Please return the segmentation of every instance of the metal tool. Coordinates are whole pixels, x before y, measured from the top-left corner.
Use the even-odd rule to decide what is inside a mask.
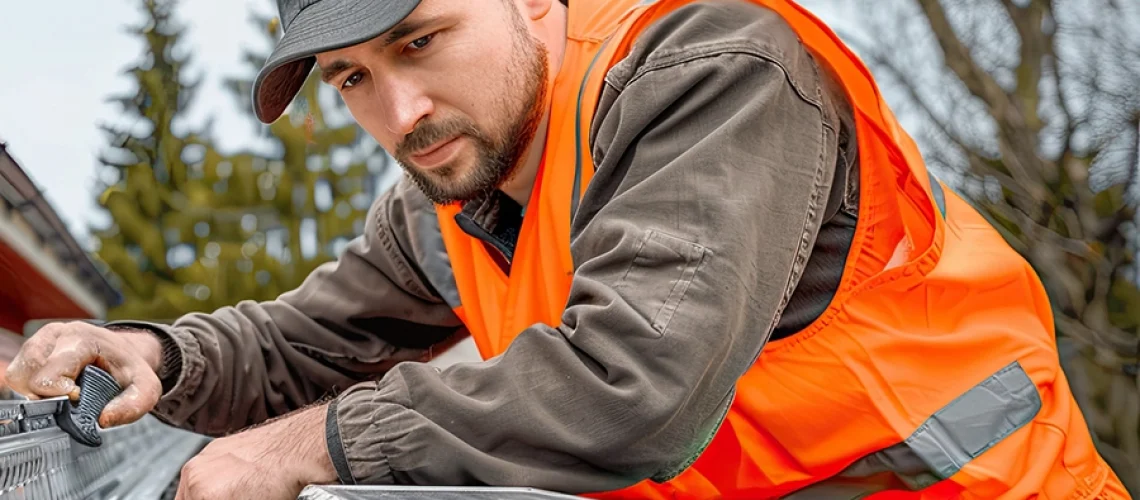
[[[66,396],[33,401],[23,400],[0,401],[0,437],[24,433],[57,426],[66,433],[75,441],[89,447],[98,447],[103,443],[98,424],[98,418],[105,406],[121,392],[121,388],[111,375],[97,367],[88,364],[77,378],[76,383],[80,390],[79,400],[77,404],[73,403]]]

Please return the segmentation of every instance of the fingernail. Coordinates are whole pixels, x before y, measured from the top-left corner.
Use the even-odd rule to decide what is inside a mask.
[[[66,394],[70,399],[74,400],[78,400],[79,394],[79,388],[70,379],[64,378],[59,382],[59,386],[63,394]]]
[[[112,426],[115,420],[114,415],[115,410],[113,405],[109,405],[105,407],[97,420],[100,427],[104,428],[108,428]]]

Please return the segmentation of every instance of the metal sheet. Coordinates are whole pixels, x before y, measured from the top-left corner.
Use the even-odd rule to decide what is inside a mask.
[[[113,498],[122,499],[162,499],[169,486],[176,478],[183,464],[208,442],[207,437],[166,426],[150,415],[134,423],[100,431],[104,443],[98,447],[88,447],[74,441],[56,425],[54,416],[64,401],[58,400],[0,402],[0,500],[93,499]]]
[[[297,500],[581,500],[582,497],[560,494],[531,488],[489,487],[437,487],[415,486],[308,486],[301,493]]]

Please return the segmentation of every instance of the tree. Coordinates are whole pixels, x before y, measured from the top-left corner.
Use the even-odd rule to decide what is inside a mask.
[[[308,77],[297,98],[283,116],[265,128],[276,152],[272,160],[278,196],[271,216],[258,225],[284,241],[282,260],[294,263],[287,276],[282,276],[288,287],[296,286],[316,266],[335,257],[348,240],[362,231],[366,211],[375,197],[386,187],[384,183],[394,164],[389,156],[351,120],[346,108],[335,90],[321,84],[319,69],[315,69]],[[230,78],[226,82],[247,117],[261,127],[252,112],[252,76],[248,78]],[[268,41],[275,41],[280,35],[279,20],[251,13],[250,21],[258,31],[266,34]],[[263,66],[268,53],[246,50],[243,55],[252,75]],[[319,248],[313,256],[307,256],[301,244],[307,233],[315,232]]]
[[[1108,0],[862,0],[861,30],[845,30],[843,35],[872,68],[893,108],[919,142],[929,166],[982,211],[1015,249],[1039,272],[1051,298],[1065,371],[1102,453],[1133,492],[1140,491],[1140,403],[1135,366],[1140,351],[1140,292],[1138,286],[1136,206],[1140,199],[1140,78],[1140,4]]]
[[[123,315],[146,318],[165,317],[202,306],[206,296],[196,288],[181,285],[190,282],[185,274],[200,274],[199,269],[180,270],[169,261],[170,243],[194,234],[194,222],[186,220],[183,210],[207,204],[211,194],[198,173],[188,168],[183,154],[195,148],[212,158],[215,168],[221,157],[200,135],[193,133],[175,133],[176,123],[190,104],[197,82],[187,82],[184,73],[189,60],[178,45],[183,31],[172,19],[173,2],[147,0],[141,3],[146,22],[129,30],[142,39],[145,48],[142,60],[127,71],[137,85],[134,93],[112,98],[133,121],[131,126],[102,126],[112,146],[101,156],[103,191],[98,203],[111,215],[112,224],[105,228],[91,228],[97,243],[97,255],[109,266],[124,287],[125,303],[108,314],[112,317]]]
[[[147,23],[132,30],[146,42],[143,61],[128,71],[138,83],[136,93],[115,98],[137,122],[131,127],[105,127],[113,146],[101,158],[105,188],[99,202],[111,215],[111,226],[92,230],[99,242],[97,253],[122,280],[126,301],[107,315],[111,318],[171,320],[191,311],[209,311],[245,300],[269,300],[297,286],[317,266],[336,257],[347,241],[361,231],[366,211],[378,190],[375,176],[388,162],[353,162],[352,150],[361,150],[358,130],[354,125],[330,126],[318,98],[317,78],[311,78],[303,90],[302,110],[267,127],[277,148],[269,157],[249,150],[226,155],[211,145],[207,126],[195,130],[180,119],[189,105],[196,84],[182,77],[188,62],[179,44],[182,31],[173,21],[174,0],[143,0]],[[249,84],[236,79],[231,85],[236,89]]]

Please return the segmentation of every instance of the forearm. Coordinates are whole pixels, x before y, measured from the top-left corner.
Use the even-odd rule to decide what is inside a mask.
[[[186,315],[172,325],[131,322],[116,323],[117,327],[149,328],[161,342],[164,354],[159,373],[163,382],[163,395],[152,413],[171,424],[209,435],[222,435],[298,409],[319,399],[332,391],[341,390],[370,376],[380,376],[393,362],[419,358],[420,350],[402,349],[380,341],[362,348],[372,350],[373,366],[359,365],[325,350],[337,345],[330,331],[286,302],[280,300],[266,303],[244,302],[206,314],[200,313]],[[307,346],[290,340],[305,331]]]
[[[251,447],[256,450],[265,450],[261,453],[268,459],[282,459],[290,462],[281,466],[286,469],[304,471],[304,475],[296,478],[300,487],[310,484],[328,484],[337,481],[337,476],[326,445],[326,418],[328,411],[328,404],[318,404],[303,409],[267,424],[264,429],[264,440],[259,447],[255,444]]]
[[[153,413],[168,423],[209,435],[221,435],[281,415],[347,388],[358,381],[379,378],[397,362],[422,358],[427,349],[453,336],[460,324],[450,308],[420,281],[402,249],[408,247],[405,208],[411,204],[402,198],[403,192],[389,192],[375,203],[366,221],[364,234],[352,241],[337,261],[324,264],[311,273],[299,287],[269,302],[246,301],[208,313],[187,314],[168,326],[136,322],[118,322],[119,327],[146,328],[156,332],[166,345],[160,370],[164,383],[164,394]]]
[[[219,498],[247,497],[256,490],[258,498],[295,498],[307,485],[334,483],[336,476],[324,444],[324,425],[326,409],[322,404],[295,412],[285,417],[242,432],[214,440],[182,467],[176,498],[214,499]]]
[[[656,342],[658,348],[645,348],[655,342],[647,337],[617,345],[591,338],[599,336],[580,329],[582,340],[568,345],[561,330],[537,327],[522,334],[496,362],[457,366],[441,373],[423,364],[409,363],[398,366],[380,382],[359,384],[340,396],[335,404],[339,442],[330,438],[330,455],[344,466],[338,470],[342,483],[446,485],[481,484],[528,486],[577,493],[621,488],[646,477],[668,477],[692,460],[716,430],[730,402],[735,372],[752,355],[742,350],[710,354],[697,336],[685,341]],[[611,347],[642,349],[642,354],[614,352]],[[671,370],[678,380],[664,380],[659,370]],[[652,367],[644,362],[651,356],[656,357]]]

